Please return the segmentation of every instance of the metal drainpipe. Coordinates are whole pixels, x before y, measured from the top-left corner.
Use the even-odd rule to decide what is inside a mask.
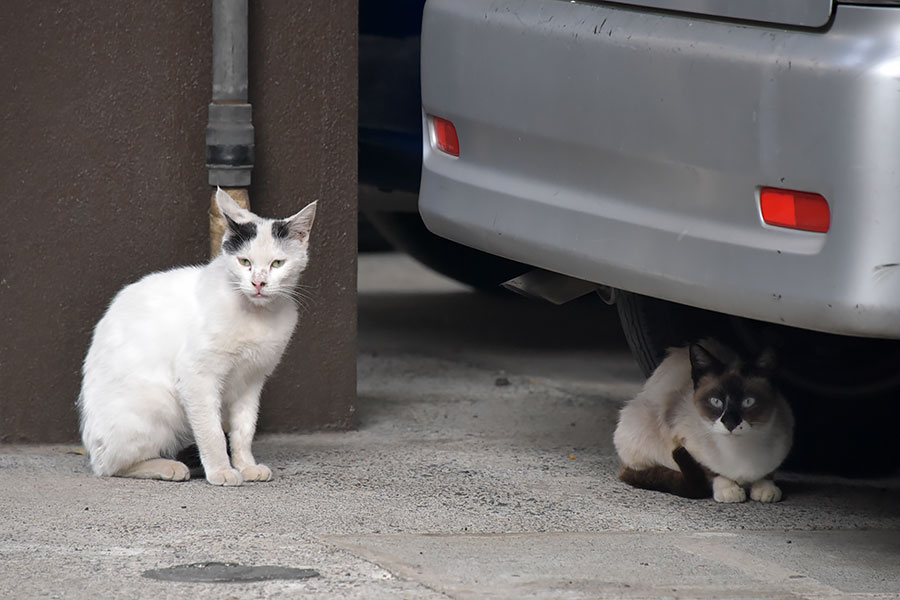
[[[209,105],[208,123],[206,131],[208,179],[210,185],[222,187],[242,206],[249,209],[249,196],[247,188],[250,184],[255,151],[251,106],[248,102],[248,0],[212,0],[213,47],[212,101]],[[224,226],[215,201],[215,191],[213,191],[210,204],[210,243],[212,256],[219,254]]]

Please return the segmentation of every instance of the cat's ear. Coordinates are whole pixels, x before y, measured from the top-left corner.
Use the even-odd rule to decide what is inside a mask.
[[[253,220],[253,214],[248,210],[242,207],[226,192],[217,186],[216,198],[216,202],[220,212],[224,216],[229,228],[233,228],[234,223],[248,222]]]
[[[773,348],[768,347],[759,355],[754,364],[754,371],[765,377],[771,377],[775,370],[776,364],[776,354]]]
[[[315,218],[317,205],[316,200],[297,213],[286,220],[289,227],[290,235],[296,239],[302,242],[307,240]]]
[[[719,375],[725,372],[725,365],[700,344],[695,343],[690,345],[689,349],[689,353],[691,365],[691,373],[694,386],[705,375]]]

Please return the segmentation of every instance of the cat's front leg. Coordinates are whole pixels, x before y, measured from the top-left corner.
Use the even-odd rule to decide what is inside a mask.
[[[750,494],[751,499],[760,502],[776,502],[780,501],[782,497],[782,493],[779,487],[770,479],[767,478],[754,482],[751,487]]]
[[[718,474],[713,480],[713,496],[715,501],[725,503],[735,503],[744,502],[747,498],[746,492],[743,487],[732,480]]]
[[[212,485],[237,486],[242,484],[243,480],[240,472],[232,467],[229,460],[224,432],[221,425],[219,389],[215,378],[211,377],[201,378],[196,376],[180,387],[180,394],[198,449],[207,480]]]
[[[235,468],[239,470],[245,481],[271,481],[273,472],[265,465],[257,463],[252,453],[251,448],[258,416],[259,397],[265,379],[251,385],[247,391],[234,400],[228,413],[229,439],[232,462]]]

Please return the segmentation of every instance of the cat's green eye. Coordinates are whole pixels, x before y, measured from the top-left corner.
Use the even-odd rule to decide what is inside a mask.
[[[746,397],[742,402],[742,407],[745,408],[749,408],[754,405],[756,401],[755,398],[751,397]]]
[[[249,267],[251,266],[251,262],[249,259],[245,258],[238,258],[238,260],[239,264],[245,267]]]
[[[716,397],[709,397],[709,402],[713,407],[717,408],[721,408],[723,405],[722,400]]]
[[[282,267],[285,261],[282,259],[277,259],[272,262],[271,265],[272,268],[277,268]]]

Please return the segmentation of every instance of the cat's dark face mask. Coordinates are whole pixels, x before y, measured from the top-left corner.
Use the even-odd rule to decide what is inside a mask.
[[[694,400],[700,414],[713,423],[720,421],[725,431],[729,433],[743,432],[746,426],[751,429],[770,421],[775,404],[775,393],[770,382],[774,364],[774,354],[769,350],[762,353],[754,362],[746,364],[738,360],[725,364],[699,344],[694,344],[689,348],[694,388]]]
[[[727,431],[732,432],[744,422],[751,428],[767,423],[771,417],[774,406],[774,392],[768,381],[757,376],[745,376],[734,370],[719,376],[703,376],[695,389],[694,400],[701,415],[711,422],[720,421]]]

